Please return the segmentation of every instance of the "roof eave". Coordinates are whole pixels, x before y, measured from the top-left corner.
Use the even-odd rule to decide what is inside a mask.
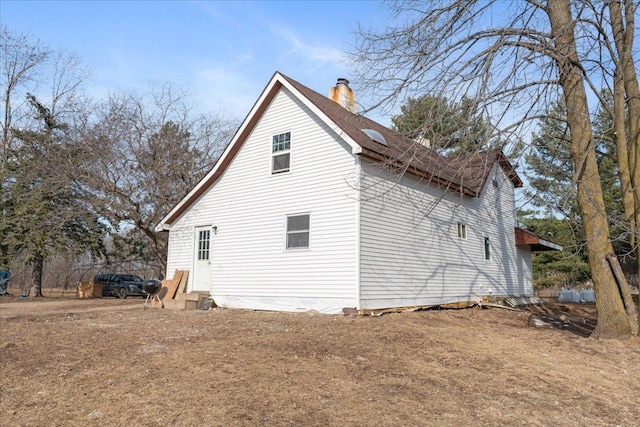
[[[552,251],[550,250],[562,251],[563,247],[560,245],[545,239],[534,233],[528,230],[515,227],[515,238],[516,246],[529,246],[532,251]]]
[[[474,197],[479,197],[479,192],[467,187],[458,184],[450,180],[446,180],[436,175],[412,166],[408,166],[399,160],[390,158],[371,150],[362,147],[359,154],[375,160],[384,162],[393,168],[403,169],[407,172],[417,177],[425,179],[429,182],[463,194],[464,195]]]
[[[524,186],[523,182],[515,170],[515,169],[504,153],[503,153],[501,149],[498,153],[498,161],[501,166],[506,173],[509,178],[513,183],[515,188],[520,188]]]
[[[168,230],[173,222],[183,214],[224,172],[231,161],[237,153],[259,118],[282,85],[282,78],[280,73],[276,72],[271,79],[260,95],[225,149],[222,154],[213,167],[196,185],[160,222],[155,230]]]

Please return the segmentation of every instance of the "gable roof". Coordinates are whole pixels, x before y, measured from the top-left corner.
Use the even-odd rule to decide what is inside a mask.
[[[416,175],[426,180],[470,196],[478,197],[495,163],[499,164],[516,187],[522,187],[522,182],[504,154],[500,151],[493,150],[460,157],[452,160],[437,153],[433,150],[363,116],[352,113],[327,97],[276,71],[214,166],[198,183],[159,223],[155,230],[167,230],[173,222],[193,204],[225,171],[279,90],[285,87],[349,144],[353,154],[361,155],[383,162],[390,168]],[[376,142],[362,130],[370,129],[382,134],[388,145]]]

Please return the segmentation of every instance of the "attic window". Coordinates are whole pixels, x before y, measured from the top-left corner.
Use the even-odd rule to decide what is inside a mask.
[[[290,131],[279,135],[274,135],[272,139],[272,174],[287,172],[290,170]]]
[[[388,145],[383,135],[379,132],[372,129],[361,129],[367,136],[375,142],[376,142],[385,146],[389,146]]]

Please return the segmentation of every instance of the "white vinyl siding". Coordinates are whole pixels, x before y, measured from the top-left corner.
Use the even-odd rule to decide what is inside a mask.
[[[187,270],[192,271],[194,263],[193,256],[195,244],[194,239],[195,238],[194,227],[178,227],[169,231],[167,258],[167,266],[166,279],[172,279],[175,270]],[[190,273],[188,278],[189,290],[191,290],[192,278]]]
[[[516,277],[518,280],[517,291],[522,295],[533,295],[534,291],[533,282],[532,253],[531,249],[527,246],[525,247],[517,247],[517,270]]]
[[[348,145],[284,87],[274,98],[221,178],[211,187],[174,223],[170,232],[168,272],[178,268],[190,269],[193,250],[193,227],[198,224],[209,223],[218,228],[212,235],[212,280],[211,293],[216,303],[224,307],[246,308],[294,311],[314,309],[323,312],[338,313],[345,307],[355,307],[357,291],[356,226],[357,195],[353,182],[356,163]],[[286,215],[310,212],[310,247],[305,250],[286,250]],[[282,174],[271,174],[272,137],[284,131],[291,133],[291,172]]]
[[[526,277],[522,277],[522,255],[517,253],[514,237],[515,217],[513,185],[499,167],[495,167],[483,192],[478,199],[449,192],[407,174],[401,180],[384,171],[373,162],[363,162],[360,231],[361,308],[367,309],[402,306],[439,304],[461,301],[473,301],[488,295],[524,295],[530,293]],[[490,238],[492,263],[485,260],[484,237]],[[460,223],[465,224],[466,240],[458,237]]]
[[[315,115],[316,107],[308,107],[291,93],[284,84],[270,101],[253,110],[263,112],[260,118],[251,116],[249,132],[226,169],[199,197],[170,227],[167,274],[171,278],[176,268],[192,271],[205,247],[199,244],[199,230],[205,226],[211,229],[207,248],[210,259],[200,276],[217,304],[223,307],[291,311],[315,310],[327,313],[339,313],[345,307],[368,309],[436,304],[477,300],[485,296],[528,295],[532,293],[531,252],[526,248],[516,248],[514,239],[515,209],[513,184],[498,165],[494,168],[480,197],[467,197],[407,175],[400,180],[366,157],[352,154],[347,135]],[[308,225],[289,227],[288,219],[308,214]],[[492,262],[485,261],[484,238],[489,238]],[[189,274],[188,290],[193,290],[193,275]]]

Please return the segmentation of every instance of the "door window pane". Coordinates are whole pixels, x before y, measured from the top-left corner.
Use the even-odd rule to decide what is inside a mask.
[[[209,260],[210,238],[210,230],[200,230],[198,234],[198,260]]]

